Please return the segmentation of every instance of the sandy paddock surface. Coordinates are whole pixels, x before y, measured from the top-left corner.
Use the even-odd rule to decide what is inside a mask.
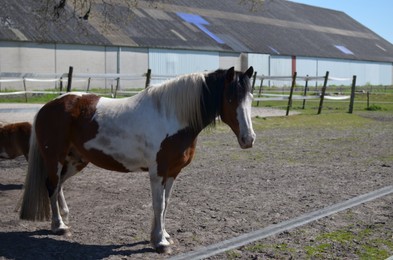
[[[232,132],[220,123],[217,128],[200,134],[195,160],[179,175],[175,185],[167,218],[166,225],[175,242],[172,256],[183,253],[296,217],[389,185],[393,184],[393,115],[381,114],[364,114],[368,119],[368,123],[355,129],[308,128],[304,126],[295,129],[282,127],[256,131],[257,140],[253,149],[241,150]],[[14,160],[0,160],[0,258],[11,259],[161,259],[169,257],[156,254],[149,244],[150,228],[152,215],[150,187],[147,173],[116,173],[89,166],[65,184],[65,196],[70,208],[71,238],[51,235],[49,222],[37,222],[19,221],[15,207],[22,191],[27,164],[22,156]],[[381,198],[292,230],[281,233],[258,242],[211,258],[214,259],[302,259],[310,256],[307,249],[321,243],[319,235],[344,229],[358,235],[347,244],[333,241],[329,247],[316,258],[355,259],[364,246],[360,235],[364,233],[371,245],[377,248],[383,247],[389,254],[393,255],[393,246],[382,241],[393,241],[393,195]],[[0,122],[31,121],[38,105],[12,107],[0,104]],[[285,111],[260,109],[253,112],[261,118],[254,119],[254,124],[263,124],[269,115],[284,115]]]

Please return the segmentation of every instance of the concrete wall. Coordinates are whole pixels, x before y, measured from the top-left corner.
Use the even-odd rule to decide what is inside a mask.
[[[149,67],[152,71],[152,84],[157,84],[165,80],[174,76],[184,74],[196,72],[210,71],[215,70],[220,66],[219,52],[197,51],[179,50],[157,49],[149,49]]]
[[[350,85],[353,75],[357,75],[357,85],[360,86],[371,84],[372,85],[393,85],[393,64],[389,63],[364,61],[330,59],[306,57],[296,57],[296,70],[298,76],[325,76],[327,70],[329,73],[330,77],[341,78],[347,78],[350,80],[331,80],[327,83],[330,85]],[[293,66],[292,61],[292,57],[288,56],[273,56],[261,54],[253,54],[249,53],[248,58],[249,64],[253,66],[258,73],[258,75],[277,76],[286,76],[292,75]],[[289,86],[291,82],[279,81],[275,81],[271,80],[270,82],[264,82],[264,85]],[[310,81],[308,85],[322,85],[323,81]]]
[[[142,77],[146,72],[148,68],[148,50],[141,48],[128,48],[96,46],[57,44],[42,44],[15,42],[0,42],[0,72],[15,72],[24,73],[53,74],[46,78],[55,78],[54,74],[61,74],[69,72],[69,66],[73,67],[74,75],[83,73],[96,74],[117,73],[138,75],[141,79],[125,80],[120,81],[121,88],[137,88],[144,87],[145,82],[145,78]],[[116,79],[91,78],[91,88],[108,88],[112,85],[116,85]],[[27,82],[27,89],[42,89],[58,87],[60,83],[46,82]],[[73,81],[73,88],[82,89],[86,89],[87,85],[87,78],[75,78]],[[23,84],[19,82],[15,83],[0,83],[1,89],[10,88],[8,89],[23,90]]]
[[[240,71],[240,70],[244,70],[241,65],[241,54],[239,53],[230,53],[224,52],[226,53],[220,53],[219,56],[219,68],[224,69],[228,69],[234,66],[236,71],[237,70]]]
[[[250,53],[246,54],[223,52],[157,49],[96,46],[57,44],[43,44],[24,42],[0,42],[0,72],[21,72],[55,74],[67,73],[69,66],[73,66],[75,74],[85,73],[96,74],[106,74],[110,73],[133,74],[136,78],[121,80],[120,85],[121,89],[136,88],[143,88],[145,83],[144,75],[149,67],[153,76],[162,76],[164,77],[152,79],[152,83],[158,83],[175,75],[194,72],[211,71],[220,68],[226,69],[233,66],[238,70],[243,70],[252,65],[258,75],[281,76],[291,76],[293,69],[293,58],[289,56],[273,56],[265,54]],[[327,70],[331,76],[341,78],[352,78],[353,75],[357,75],[357,85],[393,85],[393,64],[376,62],[316,58],[304,57],[296,57],[296,70],[299,76],[324,76]],[[91,88],[109,88],[116,85],[116,79],[102,79],[92,78],[91,83]],[[28,82],[28,89],[47,89],[58,87],[59,83],[41,82]],[[1,90],[5,88],[23,90],[23,84],[19,83],[0,83]],[[87,85],[87,79],[74,79],[73,88],[85,89]],[[284,81],[271,80],[263,83],[267,85],[290,86],[290,80]],[[330,85],[349,85],[351,81],[329,81]],[[323,82],[310,82],[309,85],[320,84]]]
[[[56,73],[55,49],[55,45],[51,44],[21,43],[23,42],[0,42],[0,72],[20,72],[43,73]],[[23,84],[20,82],[16,82],[12,83],[0,83],[1,90],[6,88],[19,90],[23,90]],[[40,86],[44,88],[51,88],[54,83],[35,83],[32,82],[28,84],[33,87],[37,87]]]

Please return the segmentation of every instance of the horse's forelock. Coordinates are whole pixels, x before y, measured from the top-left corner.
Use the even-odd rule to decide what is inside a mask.
[[[247,95],[247,94],[251,92],[251,87],[250,80],[245,74],[241,73],[237,73],[238,82],[237,87],[236,94],[237,92],[237,98],[239,102],[243,101]]]
[[[251,87],[250,80],[245,74],[240,72],[236,72],[233,80],[227,85],[226,98],[229,100],[236,101],[240,103],[244,100],[249,92],[251,92]]]

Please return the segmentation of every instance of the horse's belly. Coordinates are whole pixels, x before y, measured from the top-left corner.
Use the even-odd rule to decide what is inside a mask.
[[[149,155],[150,153],[144,147],[133,142],[129,140],[115,140],[118,138],[113,138],[110,143],[108,142],[104,142],[100,139],[93,139],[86,143],[83,147],[84,153],[84,157],[89,161],[99,167],[109,170],[124,172],[139,171],[139,170],[148,168]]]

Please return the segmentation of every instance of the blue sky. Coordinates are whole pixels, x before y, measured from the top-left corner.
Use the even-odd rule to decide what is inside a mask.
[[[342,11],[365,26],[372,30],[379,35],[393,44],[393,0],[372,0],[374,1],[366,0],[291,0],[292,2],[296,2],[321,7]]]

